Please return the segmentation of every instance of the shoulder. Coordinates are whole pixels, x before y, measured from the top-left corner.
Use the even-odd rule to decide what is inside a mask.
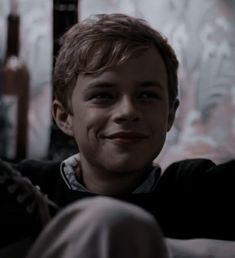
[[[61,161],[57,161],[41,160],[24,160],[20,162],[13,165],[16,169],[20,171],[23,175],[27,175],[29,173],[37,174],[38,173],[44,173],[48,171],[49,170],[53,170],[57,169],[60,165]]]
[[[166,168],[163,174],[163,177],[171,177],[178,178],[186,177],[197,176],[200,174],[202,174],[211,169],[215,167],[216,167],[216,165],[213,161],[206,159],[187,159],[179,161],[173,163]]]
[[[161,178],[161,183],[164,185],[170,185],[181,188],[196,188],[203,187],[207,189],[210,188],[215,190],[219,188],[222,189],[231,189],[230,185],[234,184],[235,178],[235,159],[230,161],[219,164],[215,164],[213,161],[206,159],[189,159],[176,162],[167,167],[163,174]]]
[[[227,174],[234,174],[235,168],[235,159],[223,163],[217,164],[216,164],[212,161],[208,159],[185,159],[187,160],[183,160],[176,162],[175,162],[168,166],[164,172],[165,175],[172,174],[176,176],[184,176],[188,177],[189,176],[193,176],[194,174],[207,176],[219,174],[223,173],[224,175]]]
[[[55,183],[55,181],[59,178],[60,170],[60,161],[54,161],[34,160],[24,160],[12,166],[22,174],[22,175],[27,177],[31,180],[34,185],[38,185],[43,188],[47,186],[47,185],[51,185]]]
[[[188,170],[188,169],[192,170],[200,168],[207,168],[205,169],[215,166],[215,163],[212,161],[208,159],[183,159],[185,160],[180,160],[176,162],[173,163],[167,167],[165,171],[167,171],[173,168],[175,169]]]

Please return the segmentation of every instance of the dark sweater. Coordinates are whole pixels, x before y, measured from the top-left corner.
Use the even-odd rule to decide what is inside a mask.
[[[177,162],[169,166],[162,175],[154,192],[150,193],[136,194],[124,194],[111,197],[113,197],[135,204],[143,208],[152,214],[156,219],[160,225],[166,237],[182,239],[193,238],[208,238],[230,240],[235,240],[235,214],[234,210],[235,188],[235,160],[217,166],[209,160],[198,159]],[[15,166],[25,176],[29,177],[33,184],[39,185],[43,193],[47,194],[49,198],[55,202],[62,208],[76,200],[97,195],[97,194],[88,193],[70,190],[63,180],[60,174],[60,162],[29,161],[25,161]]]

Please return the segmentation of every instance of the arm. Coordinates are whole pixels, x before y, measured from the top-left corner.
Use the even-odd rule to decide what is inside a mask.
[[[184,239],[201,238],[213,239],[230,240],[235,241],[235,216],[234,205],[235,189],[234,185],[235,181],[235,160],[217,165],[207,160],[186,160],[171,165],[162,176],[161,184],[159,186],[164,195],[164,203],[169,203],[169,207],[163,221],[168,221],[165,225],[164,232],[168,237]]]
[[[172,257],[173,258],[228,258],[234,258],[235,256],[235,241],[216,240],[212,239],[191,239],[187,240],[173,239],[167,238],[166,240],[168,244],[171,251]]]
[[[51,211],[57,210],[56,205],[45,196],[38,188],[34,186],[28,178],[23,176],[19,171],[13,168],[10,164],[5,162],[0,159],[0,230],[0,248],[17,242],[27,237],[35,235],[39,233],[51,218]],[[9,228],[14,227],[14,234],[10,234]]]

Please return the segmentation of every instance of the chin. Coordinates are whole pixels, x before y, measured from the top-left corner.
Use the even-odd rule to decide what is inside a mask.
[[[107,170],[111,171],[115,173],[125,173],[133,171],[144,170],[146,167],[147,166],[146,163],[141,163],[134,161],[130,161],[129,159],[129,161],[117,163],[116,162],[111,164],[108,167],[107,165]]]

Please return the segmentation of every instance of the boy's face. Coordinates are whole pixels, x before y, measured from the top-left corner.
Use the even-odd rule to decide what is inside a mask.
[[[108,171],[119,173],[143,169],[151,163],[161,150],[165,140],[166,134],[173,122],[176,108],[169,106],[167,73],[165,65],[158,51],[154,48],[150,48],[129,60],[125,63],[104,72],[98,75],[80,75],[73,92],[71,102],[73,115],[68,114],[67,121],[70,128],[66,132],[74,137],[79,147],[81,159],[85,164]]]

